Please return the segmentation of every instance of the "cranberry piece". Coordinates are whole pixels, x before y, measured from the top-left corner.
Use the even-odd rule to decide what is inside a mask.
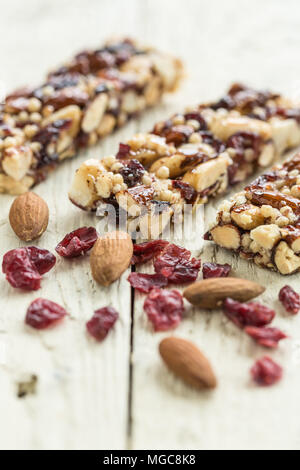
[[[31,303],[27,311],[25,322],[28,325],[36,329],[44,329],[56,323],[68,314],[65,309],[59,305],[51,301],[42,298],[38,298]]]
[[[59,243],[55,249],[58,254],[63,257],[68,258],[72,258],[77,257],[84,254],[92,248],[97,240],[98,237],[97,232],[94,227],[82,227],[66,235],[63,240]]]
[[[144,263],[152,259],[160,253],[160,252],[170,243],[164,240],[152,240],[152,241],[134,245],[133,255],[131,263],[134,265]]]
[[[117,320],[119,316],[118,312],[112,307],[104,307],[95,311],[93,316],[86,324],[86,328],[90,335],[94,337],[97,341],[101,341],[105,339],[109,332],[112,328]]]
[[[131,286],[141,292],[146,293],[150,293],[151,289],[161,287],[165,287],[168,283],[167,279],[163,275],[157,274],[150,274],[136,273],[134,272],[129,275],[128,280]]]
[[[231,266],[228,264],[223,264],[225,265],[214,263],[210,263],[208,262],[203,264],[203,277],[204,279],[211,278],[222,277],[226,277],[230,274]]]
[[[241,303],[231,299],[232,298],[226,298],[223,304],[223,310],[226,316],[234,323],[239,327],[243,328],[246,326],[252,326],[261,327],[271,323],[275,315],[275,311],[261,304],[255,302],[249,303]]]
[[[151,290],[144,303],[144,309],[149,319],[153,325],[155,331],[165,331],[176,327],[181,322],[184,309],[183,299],[180,293],[175,290],[170,291],[157,288]]]
[[[287,337],[282,331],[276,328],[262,328],[251,326],[247,326],[244,331],[250,336],[255,339],[257,343],[263,346],[270,348],[277,348],[278,344],[282,339],[286,339]]]
[[[190,113],[186,113],[185,116],[184,116],[186,120],[195,120],[199,122],[200,126],[200,130],[206,130],[208,129],[207,124],[205,120],[201,115],[199,112],[188,112]]]
[[[188,183],[186,183],[180,180],[173,180],[172,182],[173,188],[178,189],[179,189],[180,192],[183,199],[184,199],[189,203],[193,204],[194,203],[196,199],[198,194],[196,190]]]
[[[121,160],[127,158],[128,158],[129,154],[130,154],[131,148],[130,146],[126,144],[120,143],[119,146],[119,150],[117,154],[116,153],[116,158]]]
[[[169,280],[167,281],[177,284],[181,284],[194,281],[197,279],[199,271],[201,265],[201,261],[194,258],[191,259],[191,252],[174,244],[169,244],[162,252],[160,256],[155,260],[154,264],[155,272],[164,276]]]
[[[132,159],[125,165],[121,168],[119,172],[122,176],[125,183],[130,188],[137,185],[139,183],[140,183],[143,176],[145,172],[145,170],[143,166],[138,160],[134,159]]]
[[[295,315],[299,312],[300,306],[300,298],[299,294],[294,291],[294,289],[287,285],[280,290],[279,295],[279,299],[280,301],[288,312]]]
[[[56,258],[52,253],[45,249],[42,249],[32,246],[25,248],[28,250],[29,256],[31,261],[34,265],[39,274],[42,275],[46,273],[51,270],[54,266],[56,262]]]
[[[192,127],[191,126],[183,125],[176,125],[178,126],[174,126],[169,130],[167,131],[165,135],[166,139],[166,143],[173,143],[176,147],[179,146],[184,143],[188,142],[189,137],[191,136],[194,131]]]
[[[227,142],[227,147],[231,147],[237,150],[240,155],[244,155],[244,151],[249,148],[254,151],[254,159],[257,159],[259,155],[262,142],[262,138],[258,134],[250,132],[241,131],[236,133],[229,138]]]
[[[56,142],[58,139],[62,130],[66,130],[67,129],[71,126],[72,122],[70,119],[66,119],[62,120],[58,120],[39,130],[39,131],[34,137],[34,141],[35,141],[39,142],[42,146],[46,146],[47,145],[51,142]]]
[[[48,250],[43,250],[36,247],[25,247],[23,248],[15,249],[8,252],[3,256],[2,270],[5,275],[8,282],[15,288],[19,288],[27,290],[38,290],[40,287],[42,275],[49,271],[55,265],[56,259]]]
[[[276,363],[269,357],[265,356],[256,362],[250,371],[253,379],[257,384],[264,386],[270,386],[276,383],[281,380],[283,372],[282,367]]]

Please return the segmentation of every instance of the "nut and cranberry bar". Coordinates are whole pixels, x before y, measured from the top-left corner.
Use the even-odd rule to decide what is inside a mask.
[[[59,162],[74,155],[81,148],[85,148],[96,143],[99,139],[109,134],[146,108],[154,105],[160,101],[164,93],[174,91],[181,79],[183,70],[181,62],[177,59],[154,49],[141,47],[132,40],[126,39],[119,41],[112,41],[105,44],[101,49],[83,51],[63,66],[51,72],[41,86],[34,88],[23,88],[8,96],[0,107],[0,191],[15,194],[24,192],[37,183],[45,179],[49,171],[55,168]]]
[[[292,158],[259,177],[243,191],[237,194],[230,200],[224,201],[220,206],[217,217],[217,223],[210,229],[205,238],[213,241],[218,245],[238,253],[243,258],[253,260],[257,265],[274,270],[284,275],[295,273],[300,270],[300,152]]]
[[[259,168],[266,167],[285,150],[300,143],[300,126],[297,119],[281,115],[277,118],[275,128],[271,117],[264,120],[256,115],[259,109],[270,109],[273,102],[279,104],[278,95],[254,91],[240,85],[234,85],[229,92],[229,97],[238,86],[240,98],[236,97],[234,103],[225,106],[229,99],[222,98],[223,107],[218,104],[204,104],[173,116],[169,119],[156,124],[150,133],[137,134],[126,142],[120,144],[119,151],[115,156],[106,157],[100,161],[91,160],[82,165],[75,175],[69,195],[72,202],[84,210],[95,210],[104,203],[110,201],[123,208],[131,218],[134,212],[139,216],[140,212],[163,203],[165,208],[175,204],[182,207],[186,204],[196,205],[206,203],[209,197],[225,192],[228,187],[245,179]],[[278,123],[282,123],[281,139],[279,141],[274,130],[280,127]],[[253,112],[246,114],[246,107],[241,105],[241,99],[244,103],[247,97],[248,103],[247,111],[251,108]],[[171,209],[168,215],[172,216]]]

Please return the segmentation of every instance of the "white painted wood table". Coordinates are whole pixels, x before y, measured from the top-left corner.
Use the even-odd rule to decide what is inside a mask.
[[[198,393],[178,382],[166,369],[159,358],[157,345],[166,334],[153,334],[142,310],[143,295],[136,295],[131,310],[131,293],[126,274],[110,288],[104,289],[95,284],[90,275],[88,258],[68,262],[59,258],[56,267],[44,280],[41,292],[22,293],[12,289],[1,275],[0,284],[0,448],[32,449],[164,449],[255,449],[300,449],[300,316],[291,317],[285,314],[276,299],[279,288],[288,283],[299,290],[299,274],[287,279],[248,264],[207,244],[201,259],[232,263],[236,275],[258,280],[268,288],[262,299],[277,310],[276,324],[291,336],[272,356],[284,366],[284,380],[271,389],[260,389],[251,384],[248,371],[254,360],[265,352],[217,312],[212,313],[190,309],[175,334],[193,340],[211,359],[219,380],[219,387],[212,393]],[[85,224],[96,225],[96,219],[71,205],[66,197],[71,175],[87,156],[99,157],[115,152],[119,142],[137,131],[150,129],[155,121],[187,105],[218,97],[232,81],[240,80],[261,87],[267,87],[287,93],[300,94],[300,3],[296,0],[226,0],[163,0],[71,0],[29,0],[25,2],[0,0],[1,83],[9,90],[26,83],[38,83],[47,69],[58,64],[83,47],[97,45],[112,34],[129,34],[178,54],[185,60],[188,76],[182,89],[160,106],[104,141],[97,147],[62,165],[47,181],[36,188],[36,192],[47,200],[51,215],[49,228],[38,245],[52,250],[65,233]],[[25,328],[23,319],[27,305],[38,295],[63,304],[72,316],[52,331],[36,332]],[[85,323],[95,309],[110,303],[120,312],[120,320],[105,342],[97,345],[85,335]],[[8,224],[7,217],[12,197],[1,195],[0,200],[0,255],[20,245]],[[17,397],[17,384],[28,374],[36,374],[38,378],[36,393],[21,399]],[[194,239],[188,242],[197,255],[202,249],[203,223],[199,223]],[[207,204],[202,220],[206,224],[213,218],[218,201]]]

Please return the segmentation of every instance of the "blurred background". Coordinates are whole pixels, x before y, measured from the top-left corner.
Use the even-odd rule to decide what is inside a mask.
[[[188,73],[188,79],[182,92],[186,97],[186,101],[191,103],[219,96],[232,81],[241,80],[256,86],[269,87],[282,91],[298,92],[300,80],[299,48],[300,40],[300,3],[296,0],[195,0],[27,0],[0,0],[0,42],[2,46],[0,79],[10,89],[34,80],[38,82],[49,68],[58,64],[82,48],[100,45],[105,38],[112,35],[131,35],[145,42],[175,53],[184,58]]]

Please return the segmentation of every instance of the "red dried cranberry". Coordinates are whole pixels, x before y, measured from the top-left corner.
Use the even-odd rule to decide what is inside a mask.
[[[189,203],[193,204],[195,201],[197,197],[197,191],[188,183],[186,183],[180,180],[173,180],[172,182],[173,188],[178,189],[179,189],[180,192],[183,199],[184,199]]]
[[[234,323],[239,327],[243,328],[246,326],[254,326],[261,327],[271,323],[275,315],[275,311],[261,304],[255,302],[249,303],[241,303],[227,297],[223,304],[223,310],[226,316]]]
[[[152,240],[152,241],[134,245],[133,255],[131,263],[134,265],[144,263],[152,259],[160,253],[170,242],[163,240]]]
[[[93,316],[86,324],[86,328],[90,335],[94,337],[97,341],[101,341],[105,339],[107,335],[114,325],[117,320],[119,316],[118,312],[112,307],[104,307],[95,311]]]
[[[194,258],[190,259],[191,255],[191,252],[174,244],[169,244],[162,252],[160,256],[155,260],[154,264],[155,272],[164,276],[169,280],[167,281],[177,284],[181,284],[194,281],[197,279],[199,271],[201,265],[201,261]]]
[[[261,136],[255,133],[251,132],[240,131],[231,136],[226,143],[227,147],[235,148],[239,155],[244,155],[244,151],[249,148],[253,150],[254,154],[255,161],[259,156],[262,143],[262,139]]]
[[[165,331],[176,327],[181,322],[184,309],[183,299],[180,293],[175,290],[170,291],[157,288],[153,288],[144,303],[144,309],[149,319],[153,325],[155,331]]]
[[[276,363],[269,357],[265,356],[256,362],[250,371],[253,378],[256,383],[263,386],[270,386],[280,381],[282,377],[283,371],[282,367]]]
[[[183,125],[172,126],[165,134],[166,140],[167,143],[171,143],[175,145],[175,146],[179,146],[184,143],[186,143],[194,131],[194,130],[191,126]]]
[[[300,306],[300,298],[299,294],[294,291],[290,286],[286,285],[280,290],[279,295],[279,299],[280,301],[288,312],[295,315],[299,312]]]
[[[130,154],[131,148],[130,146],[126,144],[120,143],[119,146],[119,150],[117,154],[116,153],[116,158],[121,160],[124,159],[128,158],[129,154]]]
[[[38,298],[31,303],[27,311],[25,322],[28,325],[36,329],[44,329],[56,323],[68,314],[65,309],[59,305],[51,301],[42,298]]]
[[[190,113],[186,113],[184,117],[185,117],[186,120],[194,120],[199,122],[200,126],[200,130],[206,130],[208,129],[207,124],[205,120],[201,115],[199,112],[188,112]]]
[[[167,279],[163,276],[159,274],[152,274],[136,273],[134,272],[129,275],[128,280],[132,287],[144,293],[150,293],[151,289],[161,287],[165,287],[168,283]]]
[[[130,188],[137,185],[139,183],[140,183],[143,176],[145,172],[145,170],[143,166],[138,160],[134,159],[132,159],[119,170],[119,172],[122,176],[125,184]]]
[[[203,278],[205,279],[209,278],[226,277],[229,275],[231,268],[232,267],[228,264],[223,264],[225,265],[214,263],[210,263],[208,262],[203,264]]]
[[[36,247],[26,247],[12,250],[5,254],[3,258],[2,269],[3,273],[6,274],[6,279],[13,287],[28,290],[38,290],[40,287],[42,275],[49,271],[55,265],[56,259],[48,250],[43,250]]]
[[[98,237],[97,232],[94,227],[82,227],[66,235],[63,240],[59,243],[55,249],[58,254],[63,257],[68,258],[72,258],[77,257],[84,254],[92,248],[97,240]]]
[[[257,341],[257,343],[263,346],[270,348],[277,348],[278,344],[282,339],[286,339],[287,337],[282,331],[276,328],[262,328],[251,326],[247,326],[244,331],[250,336]]]
[[[63,120],[58,120],[52,123],[47,126],[40,129],[38,133],[34,136],[34,141],[35,141],[39,142],[42,146],[46,146],[47,145],[51,142],[56,142],[58,139],[62,130],[66,130],[67,129],[71,126],[72,122],[72,120],[68,119],[61,119]]]
[[[56,262],[56,258],[52,253],[45,249],[41,249],[37,247],[31,246],[26,248],[28,251],[31,262],[32,262],[39,273],[41,275],[45,274],[53,268]]]

